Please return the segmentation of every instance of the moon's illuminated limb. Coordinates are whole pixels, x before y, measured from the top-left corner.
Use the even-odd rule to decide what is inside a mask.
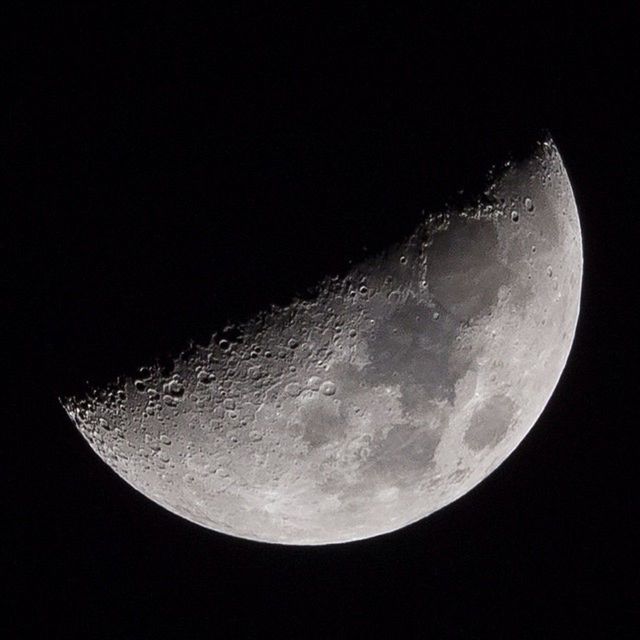
[[[556,386],[570,350],[578,317],[582,270],[581,234],[573,192],[557,149],[550,140],[540,144],[529,160],[507,167],[475,207],[425,218],[410,238],[353,269],[345,278],[329,278],[319,284],[313,300],[295,300],[285,308],[272,308],[237,328],[234,340],[214,335],[210,345],[175,361],[173,371],[164,376],[156,366],[144,368],[136,379],[119,379],[111,386],[63,401],[68,413],[96,452],[131,485],[167,509],[205,527],[244,538],[287,544],[323,544],[361,539],[394,530],[430,514],[469,491],[509,455],[534,424]]]

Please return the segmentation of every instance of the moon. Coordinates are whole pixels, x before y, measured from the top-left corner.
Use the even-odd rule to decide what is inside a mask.
[[[413,234],[351,269],[345,276],[327,276],[312,292],[213,335],[208,346],[195,346],[179,355],[170,366],[143,366],[135,377],[120,377],[111,384],[60,399],[67,412],[95,452],[130,485],[166,509],[204,527],[233,536],[277,544],[316,545],[347,542],[387,533],[422,519],[468,492],[507,458],[534,425],[558,383],[574,337],[579,312],[583,262],[580,224],[571,185],[556,145],[549,138],[537,144],[528,159],[505,165],[473,206],[423,216]]]

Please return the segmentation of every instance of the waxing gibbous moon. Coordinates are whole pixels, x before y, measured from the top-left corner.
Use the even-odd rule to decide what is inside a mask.
[[[169,510],[195,523],[230,535],[273,543],[309,545],[345,542],[383,534],[423,518],[468,492],[507,458],[535,423],[559,380],[573,340],[579,309],[582,272],[581,231],[572,189],[556,145],[547,139],[524,161],[506,165],[473,207],[423,217],[412,236],[353,268],[345,277],[326,277],[309,297],[267,310],[243,324],[214,335],[207,347],[195,347],[176,358],[171,367],[143,366],[136,378],[119,378],[112,384],[61,401],[95,452],[134,488]]]

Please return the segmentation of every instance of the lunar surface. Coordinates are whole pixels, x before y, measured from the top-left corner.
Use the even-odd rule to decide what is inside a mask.
[[[200,525],[234,536],[274,543],[312,545],[353,541],[395,530],[431,514],[469,491],[506,459],[536,422],[559,380],[573,340],[579,309],[582,272],[581,231],[572,189],[556,146],[547,139],[525,161],[505,165],[473,207],[424,216],[411,236],[356,266],[345,277],[326,277],[310,296],[293,299],[286,307],[273,307],[244,323],[214,334],[208,346],[188,349],[169,366],[142,366],[138,374],[60,401],[95,452],[133,487],[170,511]]]

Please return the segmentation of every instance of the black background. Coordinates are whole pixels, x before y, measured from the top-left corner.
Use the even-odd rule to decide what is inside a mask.
[[[414,12],[362,2],[337,7],[236,3],[169,7],[163,3],[68,2],[21,8],[7,21],[9,53],[4,66],[2,227],[4,341],[7,345],[2,430],[3,511],[2,578],[10,638],[36,629],[40,637],[179,638],[211,637],[356,638],[364,637],[433,638],[633,636],[638,630],[637,492],[634,379],[627,366],[638,322],[630,312],[637,287],[632,262],[638,241],[635,158],[639,137],[629,98],[638,84],[636,68],[637,15],[631,10],[524,7],[491,12],[481,3]],[[434,210],[479,187],[491,164],[519,155],[547,130],[554,136],[572,181],[581,217],[585,255],[582,309],[574,347],[560,384],[534,429],[508,461],[465,497],[423,521],[389,535],[345,545],[302,548],[257,544],[205,530],[165,511],[130,488],[93,454],[56,401],[87,379],[99,383],[185,345],[273,303],[283,304],[328,273],[341,273],[367,250],[380,249],[412,230],[422,209]]]

